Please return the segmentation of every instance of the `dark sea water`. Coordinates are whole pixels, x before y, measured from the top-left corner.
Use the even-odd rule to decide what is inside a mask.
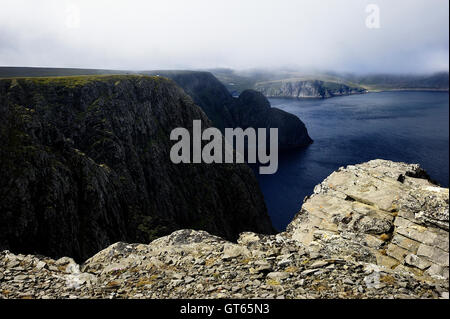
[[[305,123],[314,143],[305,149],[280,155],[278,172],[273,175],[257,175],[274,226],[279,230],[283,230],[299,210],[304,197],[311,194],[315,185],[341,166],[359,163],[378,158],[411,163],[418,163],[429,173],[431,178],[448,188],[449,179],[449,94],[441,92],[381,92],[319,100],[270,99],[271,105],[296,115]]]

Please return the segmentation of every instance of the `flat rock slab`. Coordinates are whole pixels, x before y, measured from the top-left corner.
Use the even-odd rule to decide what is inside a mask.
[[[372,262],[371,256],[375,257],[378,264],[394,270],[398,265],[400,271],[409,271],[414,275],[448,278],[449,256],[449,190],[435,185],[428,179],[428,175],[416,164],[395,163],[383,160],[374,160],[363,164],[346,166],[333,173],[314,189],[314,193],[304,203],[301,210],[287,228],[288,236],[312,248],[319,255],[345,256],[349,259]]]

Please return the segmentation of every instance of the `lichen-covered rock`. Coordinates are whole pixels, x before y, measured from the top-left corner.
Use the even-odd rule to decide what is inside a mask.
[[[433,204],[425,205],[418,211],[404,210],[403,200],[412,194],[430,191],[430,182],[419,177],[426,177],[418,166],[378,160],[341,169],[321,183],[285,232],[275,235],[265,235],[249,232],[242,233],[235,244],[203,231],[184,229],[153,241],[149,244],[128,244],[119,242],[97,253],[80,266],[68,258],[54,259],[29,255],[15,255],[7,251],[0,252],[0,298],[444,298],[448,299],[448,255],[443,254],[448,248],[448,232],[446,238],[435,237],[441,235],[445,237],[446,227],[437,227],[429,219],[445,222],[445,208],[449,206],[445,188],[439,190],[438,194],[429,193],[424,201],[430,200]],[[407,214],[419,215],[426,218],[415,219]],[[336,198],[349,205],[339,206]],[[413,239],[418,233],[423,234],[421,238]],[[385,223],[390,223],[391,227],[386,231]],[[442,213],[435,215],[435,209]]]
[[[28,255],[14,255],[6,251],[0,254],[0,297],[7,298],[446,298],[448,290],[448,281],[422,281],[409,274],[397,272],[368,263],[310,254],[300,242],[281,235],[261,235],[246,233],[237,245],[202,231],[180,230],[154,241],[148,245],[117,243],[103,250],[69,273],[64,263],[73,264],[68,260],[56,260]],[[253,239],[245,243],[244,237]]]
[[[116,241],[146,242],[181,228],[203,229],[229,239],[236,239],[241,231],[272,232],[272,228],[260,189],[252,172],[245,164],[173,164],[170,159],[170,149],[174,142],[170,140],[170,132],[177,127],[191,128],[193,119],[201,119],[204,127],[210,126],[210,122],[201,109],[172,81],[162,77],[134,76],[82,76],[78,77],[32,78],[0,79],[0,248],[23,253],[38,253],[53,257],[70,256],[78,261],[86,259]]]
[[[301,210],[287,229],[287,235],[327,255],[345,256],[357,260],[367,260],[388,268],[403,271],[408,271],[418,276],[430,276],[448,278],[449,256],[449,190],[432,184],[424,171],[417,165],[378,160],[374,160],[366,163],[342,168],[332,174],[314,189],[314,194],[305,201]]]

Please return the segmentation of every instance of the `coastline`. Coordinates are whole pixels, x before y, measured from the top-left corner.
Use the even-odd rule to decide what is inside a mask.
[[[355,95],[359,95],[371,93],[394,92],[436,92],[449,93],[449,89],[437,89],[417,88],[413,88],[411,89],[385,89],[373,90],[367,89],[367,91],[365,92],[357,92],[349,94],[335,95],[336,96],[326,97],[304,97],[282,96],[267,96],[265,95],[266,98],[271,99],[278,98],[282,99],[305,100],[312,100],[329,99],[338,97],[342,97]]]
[[[390,92],[444,92],[449,93],[449,89],[442,89],[424,88],[398,88],[394,89],[376,89],[370,90],[372,89],[366,89],[369,91],[366,93],[371,93]]]

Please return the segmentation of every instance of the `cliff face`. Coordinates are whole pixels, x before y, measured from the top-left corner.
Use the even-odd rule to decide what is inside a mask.
[[[238,98],[233,98],[224,85],[219,81],[209,72],[185,71],[152,71],[147,74],[164,76],[174,80],[177,84],[185,90],[203,110],[212,121],[215,127],[219,128],[223,133],[225,127],[235,128],[236,127],[246,128],[250,127],[257,128],[278,128],[279,140],[279,149],[283,150],[306,146],[313,142],[309,136],[305,124],[296,116],[276,108],[272,108],[267,98],[262,95],[258,92],[253,90],[244,90]]]
[[[315,188],[314,194],[304,202],[302,209],[285,232],[275,235],[263,235],[249,232],[241,233],[236,244],[202,231],[180,230],[147,244],[128,244],[119,242],[94,255],[81,265],[68,258],[55,260],[41,256],[15,255],[7,251],[0,252],[0,297],[57,298],[274,298],[448,298],[448,224],[448,190],[432,184],[427,180],[425,172],[415,165],[378,160],[340,169]]]
[[[277,108],[272,108],[268,100],[259,92],[252,90],[245,90],[230,108],[231,113],[235,122],[244,129],[249,127],[260,128],[278,128],[278,133],[279,149],[283,150],[290,149],[297,147],[305,146],[313,142],[309,136],[305,124],[299,118],[294,115]]]
[[[361,87],[351,86],[340,83],[315,80],[281,80],[279,81],[261,82],[255,84],[255,89],[263,94],[267,97],[303,98],[330,98],[330,97],[364,93],[366,90]]]
[[[90,77],[45,78],[0,80],[0,248],[27,253],[37,253],[53,256],[67,255],[81,261],[114,242],[122,240],[144,242],[184,227],[202,229],[229,239],[235,239],[241,231],[248,230],[270,233],[272,228],[261,193],[251,170],[245,165],[216,164],[176,165],[171,162],[169,154],[172,143],[169,139],[171,130],[176,127],[191,128],[193,119],[201,119],[204,127],[211,125],[206,116],[172,81],[159,77],[129,76],[96,76]]]
[[[223,132],[225,127],[234,127],[234,123],[227,106],[233,103],[233,98],[224,86],[209,72],[191,71],[156,71],[152,72],[146,72],[146,74],[163,76],[171,79],[174,81],[194,100],[195,104],[201,107],[213,124]]]

